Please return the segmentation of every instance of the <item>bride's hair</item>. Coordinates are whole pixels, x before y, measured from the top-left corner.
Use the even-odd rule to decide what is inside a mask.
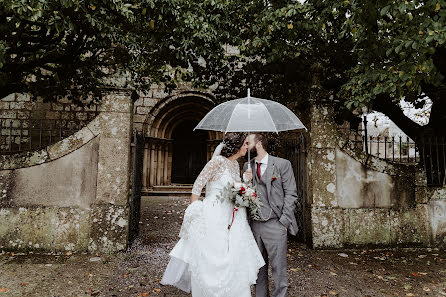
[[[241,147],[242,147],[247,136],[247,134],[245,133],[227,133],[224,138],[223,141],[224,146],[223,147],[220,154],[225,157],[229,157],[237,153]]]

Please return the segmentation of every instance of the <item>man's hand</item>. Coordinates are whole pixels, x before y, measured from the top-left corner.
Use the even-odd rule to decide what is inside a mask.
[[[252,169],[250,168],[251,169],[247,169],[244,174],[245,183],[246,182],[248,182],[252,180]]]

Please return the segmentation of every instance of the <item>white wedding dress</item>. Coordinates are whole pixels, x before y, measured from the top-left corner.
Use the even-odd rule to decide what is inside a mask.
[[[171,258],[164,274],[161,284],[166,285],[172,285],[186,292],[192,291],[192,297],[251,297],[250,285],[256,282],[258,271],[265,263],[254,238],[247,220],[247,212],[245,208],[239,208],[234,214],[234,220],[230,229],[228,227],[232,220],[234,205],[228,200],[221,201],[217,197],[221,189],[226,186],[229,182],[240,181],[240,172],[238,163],[218,154],[208,162],[194,183],[192,193],[199,195],[206,184],[206,195],[203,201],[197,200],[187,207],[180,232],[180,239],[170,253]]]

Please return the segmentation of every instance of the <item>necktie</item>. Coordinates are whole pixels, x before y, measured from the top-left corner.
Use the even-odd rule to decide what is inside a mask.
[[[260,166],[261,168],[261,163],[257,163],[257,175],[260,181],[261,177],[261,171]]]

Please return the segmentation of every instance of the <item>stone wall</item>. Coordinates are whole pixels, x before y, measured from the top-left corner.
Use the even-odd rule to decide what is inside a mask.
[[[311,224],[313,248],[336,248],[366,246],[434,246],[446,244],[446,189],[442,189],[427,187],[424,171],[420,166],[393,164],[366,154],[350,145],[347,140],[341,136],[333,119],[332,106],[316,103],[312,107],[308,170],[308,202],[311,209]]]
[[[1,155],[0,176],[0,248],[18,250],[64,250],[113,252],[125,249],[127,245],[129,209],[128,203],[130,176],[130,146],[133,118],[133,104],[127,91],[115,91],[108,94],[98,109],[100,113],[85,127],[71,136],[41,150],[13,155]]]
[[[1,128],[0,146],[0,150],[8,150],[10,139],[14,152],[17,148],[20,141],[22,146],[26,150],[30,144],[29,136],[33,137],[32,142],[36,145],[40,137],[39,129],[42,121],[43,137],[43,142],[47,142],[48,132],[51,127],[52,131],[53,140],[61,135],[64,137],[69,135],[83,127],[97,115],[98,111],[98,106],[94,105],[90,107],[81,107],[71,104],[67,99],[61,99],[56,102],[51,103],[40,100],[32,101],[30,95],[16,94],[12,94],[0,100],[0,124]],[[11,134],[9,128],[14,127]],[[30,131],[30,127],[34,127],[34,131]],[[21,131],[17,130],[21,127]],[[12,137],[9,137],[10,133]]]

